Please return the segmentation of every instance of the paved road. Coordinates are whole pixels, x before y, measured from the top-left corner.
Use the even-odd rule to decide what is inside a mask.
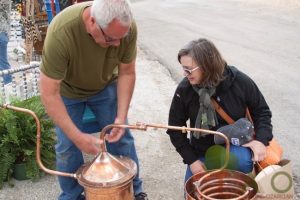
[[[176,81],[181,80],[182,72],[176,59],[178,50],[189,40],[204,37],[213,41],[230,65],[235,65],[254,79],[262,91],[273,113],[273,123],[275,136],[284,147],[285,157],[292,160],[294,173],[299,177],[300,171],[299,153],[300,129],[299,117],[300,107],[300,65],[300,8],[286,4],[278,5],[249,3],[249,1],[233,0],[220,0],[216,1],[194,0],[136,0],[133,4],[134,12],[139,28],[139,41],[144,49],[151,53],[163,64],[167,67]],[[300,194],[299,185],[299,178],[295,178],[298,185],[296,191]],[[154,74],[156,69],[151,69]],[[299,0],[295,1],[299,6]]]

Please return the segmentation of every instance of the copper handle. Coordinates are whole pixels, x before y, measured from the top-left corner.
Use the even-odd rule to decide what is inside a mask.
[[[38,164],[41,169],[47,173],[60,176],[64,176],[69,177],[76,178],[76,174],[61,172],[49,169],[45,167],[41,160],[40,153],[40,143],[41,133],[40,122],[38,118],[34,112],[28,109],[22,108],[17,107],[6,104],[3,104],[5,105],[0,104],[0,107],[12,110],[19,112],[22,112],[31,115],[35,120],[36,125],[37,129],[36,150],[36,159]]]

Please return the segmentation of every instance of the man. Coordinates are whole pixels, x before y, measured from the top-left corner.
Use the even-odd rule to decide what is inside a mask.
[[[7,52],[7,47],[9,39],[10,25],[10,17],[11,5],[11,1],[9,0],[0,0],[0,70],[5,70],[10,68],[10,65],[8,61]],[[4,78],[4,84],[11,82],[11,75],[5,75]]]
[[[83,163],[82,152],[96,154],[100,151],[98,146],[101,141],[97,138],[82,131],[83,127],[82,121],[84,110],[88,105],[95,115],[100,128],[112,123],[126,124],[127,114],[135,83],[135,62],[137,49],[136,45],[137,33],[136,26],[133,20],[128,0],[96,0],[92,2],[87,2],[76,4],[65,9],[54,18],[48,28],[43,51],[40,82],[41,98],[49,115],[57,125],[56,130],[58,141],[56,146],[57,170],[74,173]],[[139,165],[133,138],[129,130],[114,128],[105,139],[109,142],[107,146],[109,152],[115,155],[123,155],[131,158]],[[84,199],[82,187],[73,179],[59,176],[59,181],[62,192],[58,199],[65,200]],[[147,199],[147,195],[143,192],[142,183],[138,173],[133,182],[135,195],[135,199]]]

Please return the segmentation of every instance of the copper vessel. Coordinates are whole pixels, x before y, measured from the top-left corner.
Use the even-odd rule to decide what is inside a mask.
[[[185,184],[185,190],[186,200],[218,200],[222,199],[231,200],[247,200],[254,199],[259,196],[258,193],[258,186],[256,182],[249,176],[243,173],[238,171],[224,169],[227,167],[229,160],[229,141],[226,137],[226,151],[225,162],[221,169],[207,171],[196,174],[190,177]]]
[[[86,199],[91,200],[101,199],[102,200],[133,200],[133,186],[132,181],[137,172],[137,166],[131,159],[124,157],[119,157],[113,156],[107,152],[105,142],[100,146],[101,150],[94,160],[81,166],[75,174],[56,171],[46,168],[41,161],[40,154],[40,139],[41,135],[40,128],[40,124],[39,120],[33,111],[30,110],[9,105],[0,105],[1,107],[29,114],[35,119],[37,127],[37,136],[36,159],[41,169],[46,172],[54,175],[70,177],[77,179],[80,185],[84,187]],[[188,200],[211,200],[222,199],[239,200],[254,199],[257,193],[257,183],[252,179],[246,175],[240,172],[228,170],[225,170],[229,160],[229,140],[225,135],[219,132],[195,128],[180,127],[174,126],[168,126],[157,124],[147,124],[138,122],[136,125],[130,125],[114,124],[106,126],[101,132],[100,139],[104,141],[105,134],[112,128],[124,128],[141,130],[146,131],[148,127],[179,130],[185,133],[188,131],[197,131],[220,136],[224,138],[226,145],[225,164],[220,170],[209,171],[193,175],[185,184],[186,198]]]
[[[242,200],[255,199],[257,192],[258,187],[256,182],[251,178],[243,173],[237,171],[229,170],[217,170],[215,171],[208,171],[199,173],[194,175],[188,179],[185,185],[186,199],[189,200],[204,200],[227,199],[236,200],[240,199]],[[200,186],[198,181],[205,177],[203,181]]]

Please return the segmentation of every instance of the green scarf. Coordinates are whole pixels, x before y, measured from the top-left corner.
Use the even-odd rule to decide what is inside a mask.
[[[195,128],[205,129],[208,130],[212,127],[216,126],[218,123],[215,110],[213,105],[211,101],[211,97],[215,92],[216,88],[214,87],[203,87],[193,86],[193,88],[199,96],[199,108],[197,116],[195,123]],[[193,136],[197,138],[198,139],[201,137],[203,137],[208,134],[201,132],[194,132],[196,131],[192,132]]]

